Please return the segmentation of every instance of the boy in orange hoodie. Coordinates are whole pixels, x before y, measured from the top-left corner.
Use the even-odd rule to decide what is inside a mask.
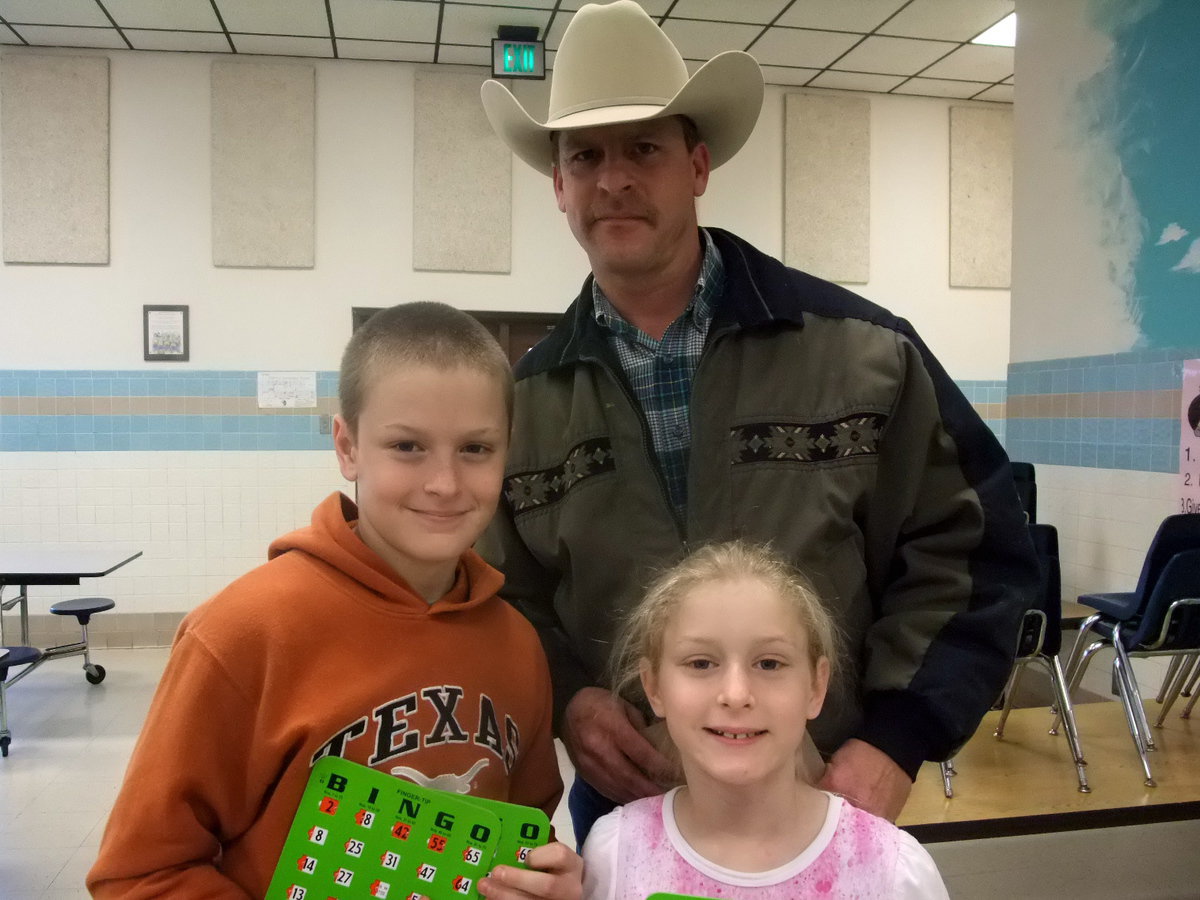
[[[312,764],[332,754],[435,787],[533,806],[552,814],[562,791],[552,739],[550,679],[538,637],[522,616],[495,595],[504,579],[470,548],[496,510],[511,424],[512,378],[507,360],[486,329],[466,314],[442,304],[414,303],[383,310],[358,329],[343,354],[334,441],[341,474],[357,485],[357,504],[337,492],[317,506],[310,525],[273,541],[267,561],[191,612],[182,623],[87,882],[94,897],[264,898]],[[582,866],[574,852],[557,842],[531,852],[528,870],[500,866],[478,886],[488,900],[524,897],[577,898]]]

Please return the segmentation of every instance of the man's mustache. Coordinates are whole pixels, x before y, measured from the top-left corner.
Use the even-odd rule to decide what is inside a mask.
[[[592,225],[601,220],[612,218],[628,218],[643,219],[652,224],[657,220],[654,210],[645,204],[637,203],[623,203],[616,205],[608,205],[593,207],[588,214],[588,224]]]

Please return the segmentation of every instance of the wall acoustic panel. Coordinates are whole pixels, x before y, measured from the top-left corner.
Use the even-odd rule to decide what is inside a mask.
[[[790,93],[785,98],[784,262],[823,278],[845,283],[865,283],[869,277],[870,245],[870,106],[867,98]]]
[[[476,74],[445,73],[424,69],[416,72],[414,90],[415,145],[414,150],[413,267],[417,270],[494,273],[509,273],[511,268],[512,153],[491,130],[479,99],[480,76]]]
[[[228,267],[313,268],[315,259],[315,173],[315,69],[309,64],[215,62],[211,72],[212,108],[212,232],[214,265]]]
[[[0,62],[0,172],[2,176],[3,254],[5,263],[102,264],[109,263],[109,61],[102,57],[36,56],[9,53]]]
[[[950,107],[950,285],[954,287],[1009,288],[1011,275],[1012,223],[1013,122],[1011,108]]]

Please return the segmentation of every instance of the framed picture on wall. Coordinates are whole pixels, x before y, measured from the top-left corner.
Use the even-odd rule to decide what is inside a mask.
[[[143,305],[143,333],[144,361],[189,361],[188,305]]]

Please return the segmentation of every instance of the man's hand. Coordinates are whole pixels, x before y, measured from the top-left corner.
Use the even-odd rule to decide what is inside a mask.
[[[842,795],[854,806],[894,822],[902,810],[912,789],[912,782],[906,772],[881,750],[861,740],[850,739],[835,752],[830,759],[824,776],[817,786],[823,790]]]
[[[479,882],[479,892],[489,900],[525,900],[529,898],[543,898],[547,900],[580,900],[582,893],[582,858],[564,844],[556,842],[532,849],[526,858],[527,870],[505,865],[498,866]]]
[[[643,717],[634,707],[601,688],[585,687],[576,693],[566,707],[561,737],[579,775],[599,792],[620,804],[664,792],[662,782],[668,780],[673,766],[639,731],[645,724]]]

